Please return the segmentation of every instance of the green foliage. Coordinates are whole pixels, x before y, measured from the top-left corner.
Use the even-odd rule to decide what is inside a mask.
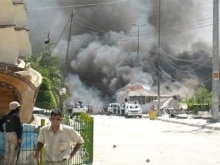
[[[41,108],[48,109],[53,109],[57,107],[57,104],[54,96],[52,91],[51,90],[50,80],[48,78],[44,77],[43,78],[42,84],[37,97],[35,104],[36,106]]]
[[[39,91],[37,99],[35,105],[41,108],[51,109],[52,108],[57,108],[62,103],[60,102],[64,100],[69,96],[70,96],[69,87],[65,84],[64,83],[64,78],[60,70],[59,71],[59,66],[60,60],[56,57],[52,56],[46,52],[46,48],[43,49],[43,50],[38,53],[38,54],[31,57],[28,62],[32,63],[31,64],[31,67],[38,71],[42,75],[43,79],[43,82]],[[62,100],[60,95],[59,92],[61,88],[66,88],[67,92],[66,94],[62,95]]]
[[[50,80],[48,78],[44,77],[43,78],[43,79],[40,90],[47,91],[45,90],[51,91],[51,87]]]
[[[209,92],[207,88],[206,89],[204,85],[201,85],[196,91],[193,97],[185,100],[182,102],[187,103],[188,107],[188,110],[192,111],[195,115],[198,111],[204,111],[209,110],[212,104],[211,92]]]
[[[37,63],[32,62],[31,65],[32,68],[36,70],[40,73],[41,73],[42,77],[49,77],[49,70],[45,68],[44,68],[40,65]]]
[[[197,90],[195,94],[195,101],[198,105],[200,103],[201,105],[201,103],[205,104],[206,103],[211,104],[211,93],[206,89],[204,85],[203,85],[201,86],[197,89]]]

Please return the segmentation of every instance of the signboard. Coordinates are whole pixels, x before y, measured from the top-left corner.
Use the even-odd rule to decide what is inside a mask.
[[[217,72],[213,72],[213,78],[215,79],[219,79],[219,72],[215,71]]]

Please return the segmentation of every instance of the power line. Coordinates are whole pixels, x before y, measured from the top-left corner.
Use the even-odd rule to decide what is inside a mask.
[[[55,9],[70,8],[79,8],[88,7],[99,6],[108,4],[112,4],[125,2],[128,0],[117,0],[119,1],[111,2],[95,3],[88,4],[76,5],[61,6],[57,6],[49,7],[50,6],[46,7],[31,7],[33,8],[29,7],[26,9],[30,10],[40,10]]]
[[[194,63],[200,61],[200,60],[202,57],[199,58],[195,60],[190,59],[190,60],[183,59],[177,58],[167,53],[162,49],[161,48],[161,52],[165,55],[177,61],[183,62]]]
[[[197,70],[203,66],[205,66],[205,65],[208,61],[209,60],[204,60],[204,62],[200,64],[197,64],[198,66],[194,68],[189,70],[185,70],[179,69],[179,66],[174,63],[170,60],[168,59],[170,58],[166,57],[162,52],[161,55],[161,56],[168,65],[174,69],[179,71],[180,72],[186,72],[184,73],[189,72],[196,71]]]
[[[174,78],[168,75],[170,74],[166,72],[162,69],[164,68],[160,68],[161,70],[164,74],[163,75],[172,80],[179,82],[179,80]],[[205,79],[204,81],[200,81],[200,84],[203,84],[209,81],[211,81],[211,78],[207,78],[209,79]],[[192,85],[196,85],[199,83],[187,83]],[[183,83],[182,85],[184,86]]]
[[[70,15],[63,29],[56,42],[55,43],[55,44],[52,50],[51,49],[51,54],[52,54],[57,45],[63,34],[68,24],[71,19],[71,15]]]

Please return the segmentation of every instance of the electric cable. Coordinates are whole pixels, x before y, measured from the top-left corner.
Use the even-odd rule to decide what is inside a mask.
[[[168,65],[174,69],[179,71],[182,72],[191,72],[196,70],[202,67],[202,65],[203,67],[205,63],[206,64],[208,60],[206,60],[202,63],[196,67],[192,69],[188,70],[183,70],[179,69],[179,67],[171,61],[164,55],[163,54],[160,49],[160,54],[161,56]]]
[[[57,6],[49,7],[50,6],[46,7],[31,7],[33,8],[29,7],[26,9],[31,10],[40,10],[47,9],[45,10],[50,9],[55,9],[68,8],[72,8],[76,7],[74,8],[78,7],[76,8],[81,7],[81,8],[84,7],[88,7],[99,6],[108,4],[112,4],[125,2],[128,0],[117,0],[119,1],[111,2],[95,3],[88,4],[76,5],[61,6]]]

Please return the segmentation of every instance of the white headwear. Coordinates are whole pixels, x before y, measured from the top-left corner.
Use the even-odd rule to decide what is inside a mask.
[[[16,108],[21,106],[20,103],[16,102],[18,101],[14,101],[10,103],[9,106],[10,111],[11,110],[15,110]]]

